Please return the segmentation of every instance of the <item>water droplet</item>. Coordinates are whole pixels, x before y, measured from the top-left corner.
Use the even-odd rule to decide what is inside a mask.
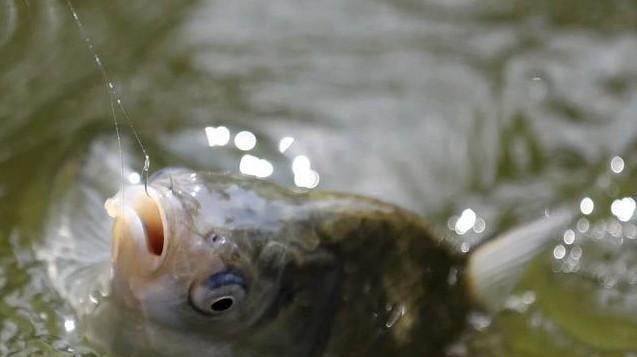
[[[205,133],[210,147],[219,146],[225,146],[229,142],[230,138],[230,132],[227,127],[223,126],[217,127],[205,127]]]
[[[234,142],[235,145],[239,150],[246,151],[252,150],[256,145],[257,140],[255,136],[252,132],[248,131],[241,131],[235,135]]]
[[[620,221],[625,222],[629,221],[632,217],[636,209],[637,205],[634,199],[630,197],[625,197],[625,198],[614,200],[611,206],[611,213],[617,217]]]
[[[610,164],[611,171],[617,174],[622,172],[624,170],[625,164],[623,159],[619,156],[616,156],[611,159]]]
[[[71,332],[75,330],[75,322],[73,319],[67,318],[64,322],[64,327],[67,332]]]
[[[279,152],[283,153],[289,149],[289,148],[293,143],[295,139],[292,137],[285,137],[280,140],[278,148],[279,150]]]
[[[556,246],[553,251],[553,256],[557,259],[561,259],[565,257],[566,253],[566,248],[562,245],[560,244]]]
[[[295,157],[292,164],[292,170],[294,174],[294,181],[296,186],[306,188],[313,188],[317,186],[319,182],[320,178],[317,172],[311,168],[311,163],[308,157],[304,155],[300,155]]]
[[[563,240],[565,244],[569,245],[574,243],[575,239],[575,233],[573,230],[569,229],[565,231],[563,235]]]
[[[306,171],[296,172],[294,176],[294,181],[296,186],[306,188],[314,188],[318,185],[320,178],[317,172],[313,170]]]
[[[311,169],[311,163],[308,157],[304,155],[299,155],[294,158],[292,165],[292,169],[294,172],[298,172],[307,171]]]
[[[136,184],[140,183],[141,179],[141,175],[140,174],[136,172],[133,172],[128,175],[128,181],[132,184]]]
[[[463,235],[475,226],[477,217],[476,213],[472,209],[468,208],[462,212],[455,225],[455,230],[458,235]]]
[[[589,215],[593,212],[594,208],[594,202],[590,197],[586,197],[581,200],[580,205],[580,211],[585,215]]]
[[[262,159],[252,155],[247,154],[243,156],[240,160],[239,167],[240,172],[246,175],[257,176],[255,177],[263,178],[271,176],[273,172],[273,166],[268,160]]]

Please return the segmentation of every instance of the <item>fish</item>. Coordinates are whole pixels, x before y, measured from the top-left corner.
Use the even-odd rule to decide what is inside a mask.
[[[109,170],[109,160],[92,160],[64,168],[55,187],[67,187],[52,212],[40,258],[45,262],[55,290],[74,308],[81,333],[98,351],[117,356],[387,356],[442,356],[467,327],[471,312],[497,310],[529,262],[574,216],[569,210],[558,210],[495,238],[467,253],[418,215],[387,202],[354,194],[324,191],[295,191],[263,179],[181,167],[159,169],[146,183],[123,186],[113,197],[103,199],[118,183],[117,159],[112,159]],[[91,155],[100,158],[109,150],[97,148]]]

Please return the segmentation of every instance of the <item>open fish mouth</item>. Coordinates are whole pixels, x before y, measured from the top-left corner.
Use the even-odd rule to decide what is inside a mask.
[[[149,186],[145,189],[142,185],[128,187],[105,202],[106,211],[114,220],[112,246],[112,260],[114,264],[122,263],[120,259],[131,259],[135,261],[123,262],[136,267],[136,271],[147,273],[154,271],[160,266],[166,255],[168,246],[166,219],[161,203],[162,194],[156,189]]]

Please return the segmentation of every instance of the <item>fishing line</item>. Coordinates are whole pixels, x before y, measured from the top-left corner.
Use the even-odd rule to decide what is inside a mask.
[[[144,179],[144,188],[148,196],[148,181],[150,165],[150,158],[127,111],[124,106],[115,86],[109,77],[103,63],[94,46],[92,39],[88,35],[75,9],[70,0],[65,0],[68,7],[72,14],[75,23],[83,39],[87,45],[89,51],[95,61],[103,79],[109,98],[109,102],[114,124],[120,158],[120,173],[122,198],[124,193],[124,158],[121,141],[121,131],[117,113],[114,102],[121,112],[134,136],[136,141],[144,156],[144,165],[142,171]]]

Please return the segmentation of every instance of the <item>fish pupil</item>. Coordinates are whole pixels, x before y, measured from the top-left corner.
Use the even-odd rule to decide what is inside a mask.
[[[227,310],[231,308],[232,307],[234,303],[234,299],[230,297],[224,297],[219,299],[212,303],[210,307],[212,311],[218,312],[222,312]]]

